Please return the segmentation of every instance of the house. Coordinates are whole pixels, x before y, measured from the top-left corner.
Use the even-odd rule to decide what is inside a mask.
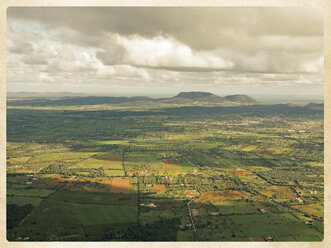
[[[264,214],[269,212],[269,210],[267,209],[258,209],[260,212]]]
[[[195,190],[186,190],[185,189],[184,194],[187,198],[191,198],[196,196],[200,194]]]
[[[152,208],[156,208],[156,205],[154,203],[148,202],[143,202],[145,203],[140,203],[140,206]]]
[[[199,213],[198,209],[192,209],[192,215],[194,216],[198,216],[199,214]]]

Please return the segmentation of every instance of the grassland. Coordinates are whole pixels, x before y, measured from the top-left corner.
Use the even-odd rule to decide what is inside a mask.
[[[49,198],[53,200],[68,202],[87,204],[98,204],[121,205],[137,205],[137,196],[135,195],[124,194],[120,194],[101,192],[81,192],[77,193],[76,191],[57,191],[56,193],[52,194]]]
[[[32,197],[21,197],[11,196],[7,196],[7,204],[15,204],[19,206],[23,206],[29,204],[31,204],[36,207],[37,206],[41,203],[43,199],[42,198]]]
[[[263,215],[231,215],[231,217],[230,218],[236,223],[246,224],[251,223],[266,223],[270,222],[270,221],[267,216]]]
[[[218,202],[214,202],[213,204],[218,210],[218,211],[224,215],[229,214],[236,214],[240,213],[242,214],[257,213],[259,212],[257,204],[258,203],[254,203],[242,201],[222,201]]]
[[[7,191],[7,195],[12,196],[18,196],[23,197],[27,196],[34,197],[40,197],[38,198],[46,197],[55,192],[54,190],[35,189],[8,189]]]
[[[137,223],[138,219],[138,213],[137,206],[129,206],[107,205],[85,204],[73,204],[74,208],[78,216],[80,221],[83,225],[104,224],[110,224],[131,223]]]
[[[249,226],[243,226],[241,227],[244,232],[247,236],[256,237],[269,237],[267,236],[275,237],[276,240],[280,240],[285,237],[289,237],[289,233],[288,233],[280,227],[276,225],[251,225]]]

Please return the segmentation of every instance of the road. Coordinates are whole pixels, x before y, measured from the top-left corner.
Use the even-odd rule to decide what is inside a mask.
[[[195,188],[198,193],[198,195],[192,199],[187,203],[188,211],[189,211],[189,215],[191,222],[195,235],[195,240],[198,241],[198,237],[197,232],[193,218],[192,213],[192,211],[190,205],[193,201],[195,199],[199,197],[200,196],[200,192],[197,190],[197,186],[195,184]]]

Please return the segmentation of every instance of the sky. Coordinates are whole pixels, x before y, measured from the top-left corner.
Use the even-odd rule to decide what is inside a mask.
[[[323,9],[318,7],[93,7],[10,7],[7,11],[7,92],[69,92],[89,94],[116,95],[174,95],[181,91],[208,91],[222,96],[232,94],[271,95],[323,95],[323,68],[324,64],[323,49]]]

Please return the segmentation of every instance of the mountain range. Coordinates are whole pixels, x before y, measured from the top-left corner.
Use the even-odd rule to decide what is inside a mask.
[[[49,99],[45,98],[24,100],[8,101],[7,105],[12,106],[40,106],[51,105],[55,106],[76,105],[88,105],[111,104],[119,104],[130,103],[134,102],[138,104],[141,103],[147,104],[148,102],[152,103],[167,104],[185,104],[183,105],[192,104],[220,104],[220,105],[224,104],[228,105],[230,104],[239,105],[243,104],[244,105],[259,104],[256,100],[246,95],[231,95],[223,97],[207,92],[196,91],[192,92],[181,92],[174,97],[166,98],[151,98],[146,96],[124,97],[98,97],[94,96],[82,97],[66,97],[58,99]]]

